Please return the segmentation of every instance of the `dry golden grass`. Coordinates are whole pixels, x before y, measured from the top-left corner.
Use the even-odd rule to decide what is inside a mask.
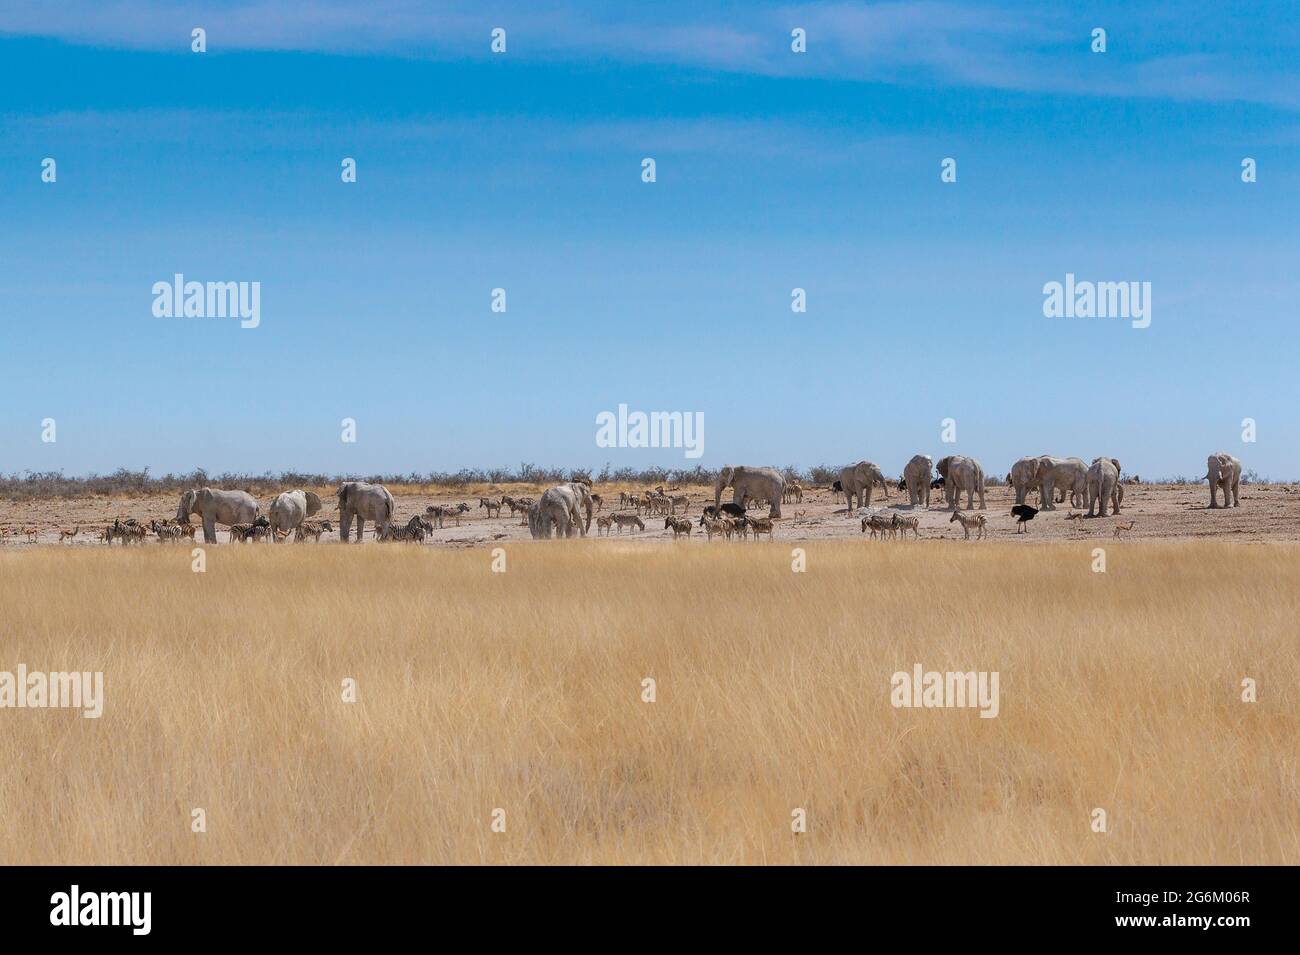
[[[808,572],[791,573],[789,546],[638,547],[603,541],[511,545],[507,573],[490,573],[490,553],[379,546],[209,547],[207,573],[191,573],[188,547],[0,553],[0,603],[5,637],[0,669],[104,670],[107,702],[101,720],[57,710],[0,710],[0,863],[1292,863],[1300,859],[1300,689],[1295,594],[1300,591],[1300,548],[1206,543],[1109,546],[1109,572],[1091,573],[1090,545],[808,544]],[[895,710],[889,703],[889,676],[918,662],[937,670],[999,670],[1002,715],[980,720],[974,710]],[[1256,678],[1260,702],[1241,703],[1239,682]],[[791,809],[807,809],[809,832],[790,833]],[[190,832],[191,808],[207,809],[208,833]],[[1108,810],[1109,833],[1089,830],[1092,808]],[[640,702],[642,678],[657,680],[657,703]],[[359,702],[340,701],[345,677],[358,681]],[[506,809],[506,833],[489,831],[493,808]]]

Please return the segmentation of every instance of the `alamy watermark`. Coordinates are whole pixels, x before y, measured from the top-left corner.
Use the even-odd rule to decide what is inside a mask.
[[[604,410],[596,415],[596,445],[601,448],[683,448],[687,459],[698,459],[704,454],[704,412],[629,412],[627,404],[619,404],[617,413]]]
[[[1100,318],[1131,319],[1133,328],[1145,329],[1151,324],[1152,287],[1150,282],[1106,282],[1076,281],[1074,273],[1067,273],[1064,283],[1052,281],[1045,284],[1042,290],[1044,296],[1043,315],[1049,318]]]
[[[16,672],[0,671],[0,708],[62,708],[81,709],[83,718],[98,719],[103,713],[104,695],[104,673],[97,672],[28,671],[26,664],[19,664]]]
[[[979,708],[981,718],[997,718],[1000,709],[999,671],[925,671],[921,663],[916,663],[912,672],[898,671],[891,676],[891,703],[896,708]]]
[[[187,281],[182,273],[176,273],[171,282],[159,281],[152,285],[153,302],[152,313],[157,318],[239,318],[241,328],[257,328],[260,323],[260,281],[203,282]]]

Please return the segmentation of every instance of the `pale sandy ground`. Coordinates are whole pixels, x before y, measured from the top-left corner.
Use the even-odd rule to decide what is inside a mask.
[[[1279,542],[1300,540],[1300,485],[1243,485],[1240,508],[1209,510],[1207,485],[1143,485],[1127,485],[1122,516],[1066,521],[1070,507],[1061,504],[1055,512],[1041,512],[1020,535],[1010,509],[1014,501],[1013,490],[1004,486],[990,488],[986,496],[989,539],[1009,542],[1113,540],[1115,523],[1136,520],[1136,526],[1123,539],[1157,540],[1217,537],[1230,542]],[[149,497],[104,497],[66,501],[0,502],[0,527],[9,531],[2,544],[10,549],[30,546],[20,528],[38,527],[38,543],[59,546],[59,528],[82,527],[76,539],[61,546],[104,546],[95,535],[116,517],[133,517],[141,521],[174,517],[177,498],[168,495]],[[432,504],[468,503],[472,510],[456,524],[435,530],[427,546],[479,546],[528,539],[528,529],[517,516],[490,517],[477,503],[480,496],[500,497],[502,493],[537,496],[540,488],[487,486],[412,495],[395,488],[399,517],[403,522]],[[786,504],[774,538],[793,542],[863,537],[864,545],[884,546],[880,541],[867,541],[860,531],[860,518],[827,489],[806,491],[803,504]],[[872,508],[884,507],[921,516],[921,540],[962,538],[961,526],[952,522],[936,490],[929,510],[908,508],[905,494],[891,489],[887,503],[876,490]],[[673,540],[662,519],[643,515],[646,531],[621,534],[622,539],[661,544]],[[697,521],[702,506],[713,501],[710,488],[686,488],[692,502],[687,516]],[[631,511],[617,507],[619,486],[598,485],[595,490],[605,498],[604,514]],[[703,529],[695,525],[688,546],[705,546]],[[331,495],[318,519],[337,519]],[[742,546],[742,542],[713,541],[713,546]],[[264,511],[271,495],[257,495]],[[228,534],[219,528],[218,541],[225,543]],[[373,527],[367,527],[367,541],[373,537]],[[594,520],[590,534],[598,535]]]

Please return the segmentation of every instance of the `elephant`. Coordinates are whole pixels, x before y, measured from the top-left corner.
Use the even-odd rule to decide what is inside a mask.
[[[1054,510],[1056,502],[1055,494],[1058,489],[1062,492],[1062,501],[1067,491],[1071,496],[1072,504],[1077,494],[1082,507],[1082,500],[1087,492],[1087,478],[1088,466],[1079,458],[1057,458],[1049,456],[1039,457],[1038,475],[1041,510]]]
[[[1216,491],[1222,490],[1225,508],[1239,506],[1239,486],[1242,469],[1241,461],[1226,452],[1217,452],[1207,457],[1207,478],[1209,482],[1211,499],[1209,508],[1218,508]]]
[[[857,508],[869,507],[873,488],[878,482],[884,490],[884,498],[888,501],[888,485],[879,467],[870,461],[861,461],[856,464],[842,469],[840,473],[841,491],[845,494],[848,506],[852,510],[855,494],[857,498]]]
[[[944,480],[944,491],[946,501],[950,510],[959,509],[961,492],[965,491],[967,495],[967,510],[974,509],[974,497],[977,492],[980,499],[979,509],[986,509],[984,472],[978,460],[960,455],[941,458],[936,465],[936,469]]]
[[[722,468],[715,482],[715,509],[720,506],[722,491],[729,486],[733,488],[733,503],[742,504],[747,499],[769,502],[769,517],[781,518],[781,504],[786,481],[778,470],[768,467],[728,466]]]
[[[925,508],[929,509],[933,461],[929,456],[918,454],[911,458],[904,470],[903,478],[911,505],[915,506],[919,503],[923,503]]]
[[[1113,505],[1113,514],[1119,514],[1123,496],[1123,486],[1120,481],[1121,464],[1116,458],[1099,457],[1094,459],[1086,474],[1086,483],[1088,507],[1087,516],[1094,517],[1094,507],[1100,500],[1100,513],[1095,516],[1106,517],[1108,499]]]
[[[529,506],[528,517],[530,532],[534,539],[551,539],[553,529],[557,537],[586,536],[591,524],[594,503],[589,485],[580,481],[554,486],[544,492],[538,500]]]
[[[1041,508],[1043,497],[1040,472],[1040,466],[1045,456],[1027,456],[1016,461],[1007,480],[1015,489],[1015,505],[1025,505],[1027,496],[1030,490],[1037,489]]]
[[[382,485],[351,481],[340,485],[337,494],[338,498],[340,541],[347,543],[353,518],[357,521],[356,542],[361,543],[366,520],[375,521],[377,534],[382,537],[388,525],[395,517],[395,501],[388,489]]]
[[[201,516],[205,543],[216,543],[216,524],[250,524],[258,517],[259,509],[255,499],[245,491],[229,491],[205,487],[185,491],[180,498],[176,519],[179,524],[188,522],[191,515],[196,513]]]
[[[304,520],[318,513],[322,507],[322,501],[316,493],[309,491],[295,490],[278,494],[271,503],[269,511],[273,542],[278,539],[277,532],[287,535],[298,528]]]

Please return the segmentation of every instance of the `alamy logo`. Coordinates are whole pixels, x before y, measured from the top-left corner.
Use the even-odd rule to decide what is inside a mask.
[[[617,413],[602,410],[596,417],[596,445],[601,448],[683,448],[687,459],[702,457],[704,445],[704,412],[629,412],[627,404],[619,404]]]
[[[151,892],[82,892],[77,884],[73,884],[68,892],[56,892],[50,898],[51,905],[50,924],[56,926],[131,926],[133,934],[139,936],[148,935],[151,930]]]
[[[912,672],[898,671],[891,676],[891,703],[896,708],[979,708],[981,718],[996,718],[999,713],[999,671],[924,671],[923,666],[917,662]]]
[[[153,316],[161,318],[240,318],[241,328],[256,328],[260,323],[260,281],[210,282],[186,281],[182,273],[175,273],[172,282],[160,281],[153,284]]]
[[[1131,319],[1133,328],[1147,328],[1151,321],[1152,291],[1150,282],[1108,282],[1076,281],[1074,273],[1067,273],[1065,283],[1053,281],[1045,284],[1042,291],[1044,296],[1043,315],[1050,318],[1102,318]]]
[[[29,673],[25,664],[19,664],[16,672],[0,671],[0,708],[62,708],[81,709],[83,717],[91,719],[99,718],[103,714],[104,694],[104,676],[102,672],[88,672],[34,671]]]

